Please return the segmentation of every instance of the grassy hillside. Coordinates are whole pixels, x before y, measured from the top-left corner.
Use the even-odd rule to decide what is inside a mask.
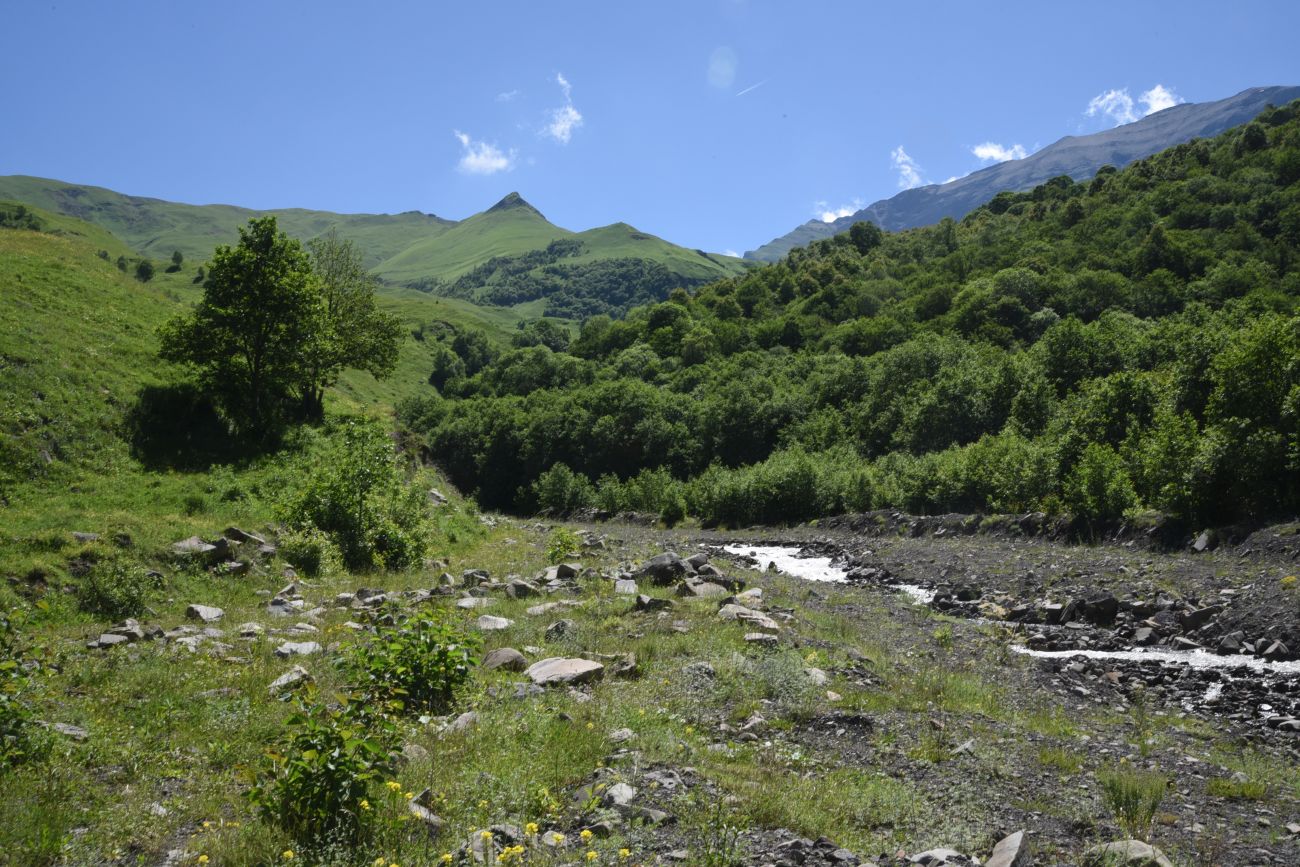
[[[206,260],[218,244],[234,244],[238,239],[237,229],[253,217],[268,214],[276,215],[280,229],[303,241],[335,228],[364,251],[367,266],[372,267],[418,241],[442,232],[454,222],[414,211],[395,215],[344,214],[300,209],[253,210],[229,205],[192,205],[125,195],[107,189],[27,176],[0,176],[0,199],[11,199],[92,223],[107,229],[139,253],[165,261],[177,249],[197,264]]]
[[[335,229],[363,250],[364,264],[388,284],[443,286],[495,259],[506,259],[545,249],[552,241],[570,238],[583,242],[581,253],[568,261],[573,267],[624,259],[664,269],[666,276],[655,284],[692,285],[743,271],[748,265],[741,260],[682,248],[622,223],[578,233],[557,227],[515,193],[488,210],[457,223],[415,211],[392,215],[345,214],[299,209],[259,211],[228,205],[192,205],[124,195],[107,189],[26,176],[0,177],[0,200],[12,200],[88,222],[107,230],[139,254],[165,263],[177,249],[186,257],[186,274],[207,260],[217,245],[235,243],[238,229],[254,216],[274,214],[282,231],[303,241]],[[638,275],[630,272],[614,279],[636,282]],[[664,293],[655,288],[650,295],[663,298]]]

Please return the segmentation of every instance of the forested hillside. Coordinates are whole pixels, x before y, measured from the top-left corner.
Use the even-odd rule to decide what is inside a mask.
[[[869,224],[791,253],[785,261],[632,311],[623,322],[593,316],[565,352],[541,344],[514,349],[439,376],[443,391],[407,401],[400,412],[455,481],[490,508],[635,509],[726,523],[794,521],[843,511],[895,506],[918,512],[1045,509],[1097,522],[1153,508],[1196,522],[1229,522],[1296,508],[1300,322],[1295,315],[1300,278],[1300,103],[1293,103],[1210,140],[1193,141],[1080,184],[1062,176],[1026,193],[1004,193],[958,222],[887,235]]]

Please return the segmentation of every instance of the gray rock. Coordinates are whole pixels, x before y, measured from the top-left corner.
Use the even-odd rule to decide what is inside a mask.
[[[541,595],[541,591],[532,583],[521,579],[517,579],[509,582],[506,586],[506,595],[513,599],[520,599],[534,597]]]
[[[441,832],[445,822],[432,811],[432,790],[426,787],[407,804],[409,814],[422,823],[431,834],[436,835]]]
[[[193,536],[172,544],[171,548],[174,554],[183,556],[206,555],[211,553],[217,550],[217,546],[207,543],[197,536]]]
[[[49,726],[51,730],[75,741],[81,742],[89,739],[89,732],[85,729],[75,725],[64,723],[54,723]]]
[[[498,631],[506,629],[514,625],[514,621],[508,618],[501,617],[490,615],[481,615],[476,619],[475,624],[480,631]]]
[[[302,667],[296,665],[270,683],[267,690],[273,695],[289,691],[304,683],[312,681],[312,677],[308,671]]]
[[[719,608],[718,617],[724,620],[736,620],[761,629],[771,631],[779,631],[780,627],[777,623],[763,613],[735,603],[729,603]]]
[[[500,669],[513,672],[521,672],[525,670],[528,664],[526,658],[518,650],[508,647],[494,649],[487,653],[482,660],[481,667],[490,670]]]
[[[804,672],[812,683],[817,686],[826,686],[830,681],[830,677],[828,673],[818,668],[812,667],[806,667]]]
[[[187,607],[186,612],[187,618],[201,621],[207,623],[219,621],[224,615],[224,611],[219,608],[211,606],[196,604],[192,604]]]
[[[323,649],[319,643],[312,641],[307,642],[286,642],[277,647],[274,652],[277,657],[282,658],[289,658],[293,656],[307,656],[317,654]]]
[[[616,744],[620,744],[635,740],[636,734],[631,728],[620,728],[612,732],[607,736],[611,743]]]
[[[690,598],[719,598],[729,595],[730,591],[722,585],[706,581],[689,579],[678,584],[676,591],[676,596]]]
[[[460,599],[456,602],[456,606],[461,609],[470,610],[489,607],[495,604],[494,600],[482,597],[465,597]]]
[[[265,629],[260,623],[254,622],[246,622],[237,627],[238,634],[242,637],[256,637],[264,634]]]
[[[1086,867],[1174,867],[1171,861],[1157,848],[1137,840],[1126,840],[1095,846],[1085,853],[1083,862]]]
[[[674,607],[674,603],[671,600],[654,597],[642,594],[637,596],[634,610],[641,612],[651,612],[669,609]]]
[[[1004,838],[996,844],[990,857],[983,867],[1025,867],[1029,864],[1030,858],[1029,848],[1024,839],[1024,830],[1014,833]]]
[[[456,732],[463,732],[478,725],[479,721],[479,716],[476,712],[470,711],[461,714],[448,725],[450,730]]]
[[[83,532],[75,531],[71,534],[76,541],[82,543],[89,543],[98,541],[101,538],[99,534],[91,532]]]
[[[758,646],[773,648],[779,645],[779,637],[773,634],[758,632],[745,634],[743,639],[746,643]]]
[[[544,603],[528,607],[525,612],[530,616],[540,616],[570,608],[579,607],[580,603],[574,600],[563,600],[552,602]]]
[[[631,579],[615,579],[614,592],[620,595],[636,595],[640,592],[636,581]]]
[[[636,789],[625,783],[620,782],[607,787],[602,796],[602,801],[605,806],[610,807],[626,806],[631,803],[637,794]]]
[[[129,643],[130,639],[126,636],[107,633],[101,635],[96,639],[91,641],[86,644],[88,649],[107,649],[117,645]]]
[[[550,624],[545,631],[545,636],[548,641],[555,641],[574,636],[577,631],[577,625],[572,619],[561,619]]]
[[[917,854],[909,858],[909,862],[927,867],[940,867],[940,865],[967,865],[975,863],[962,853],[952,849],[941,847]]]
[[[601,663],[579,658],[552,657],[540,661],[528,667],[525,672],[534,684],[541,686],[584,683],[599,679],[603,676],[604,667]]]
[[[667,552],[651,559],[641,566],[633,575],[634,579],[645,579],[654,586],[667,586],[694,572],[694,568],[673,552]]]

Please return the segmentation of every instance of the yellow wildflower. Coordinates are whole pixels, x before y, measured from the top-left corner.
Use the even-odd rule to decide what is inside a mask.
[[[372,867],[386,867],[386,860],[381,856],[376,858],[374,862],[372,862]]]
[[[586,861],[593,862],[598,859],[599,856],[597,852],[593,850],[589,850],[586,854]]]
[[[487,830],[483,830],[480,835],[481,839],[485,841],[490,841],[493,837],[492,831]]]
[[[362,799],[359,804],[360,808],[364,811],[370,811],[371,807],[367,799]]]
[[[291,850],[285,850],[282,854],[283,860],[293,860],[296,854]]]
[[[528,822],[525,827],[525,832],[529,835],[535,835],[539,832],[539,827],[537,823],[533,822]]]
[[[207,864],[209,861],[209,857],[205,853],[197,857],[197,863],[202,864]]]
[[[631,853],[630,849],[626,848],[621,848],[618,852],[619,857],[622,859],[626,859],[630,857]]]
[[[589,829],[583,829],[580,834],[581,839],[585,842],[590,840],[593,836],[593,832]]]
[[[552,832],[552,838],[553,842],[557,845],[564,843],[565,839],[566,839],[564,834],[557,832]]]
[[[479,809],[483,809],[487,808],[488,804],[487,800],[480,800],[477,805]]]
[[[449,864],[453,861],[453,857],[451,853],[447,852],[442,855],[440,859],[443,864]]]
[[[586,725],[586,729],[590,730],[594,729],[594,723],[590,722],[589,721]]]
[[[203,829],[210,829],[211,827],[211,822],[209,821],[204,821],[202,824]]]
[[[413,799],[415,795],[414,791],[404,793],[404,798],[409,801]]]
[[[401,791],[401,784],[395,780],[391,780],[386,783],[387,788],[392,791]]]

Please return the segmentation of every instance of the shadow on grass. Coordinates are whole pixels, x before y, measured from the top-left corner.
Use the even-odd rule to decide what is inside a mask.
[[[127,436],[133,456],[148,468],[155,470],[171,469],[189,471],[205,470],[216,464],[237,463],[253,457],[266,448],[238,436],[216,410],[211,400],[192,383],[152,385],[142,387],[126,417]]]

